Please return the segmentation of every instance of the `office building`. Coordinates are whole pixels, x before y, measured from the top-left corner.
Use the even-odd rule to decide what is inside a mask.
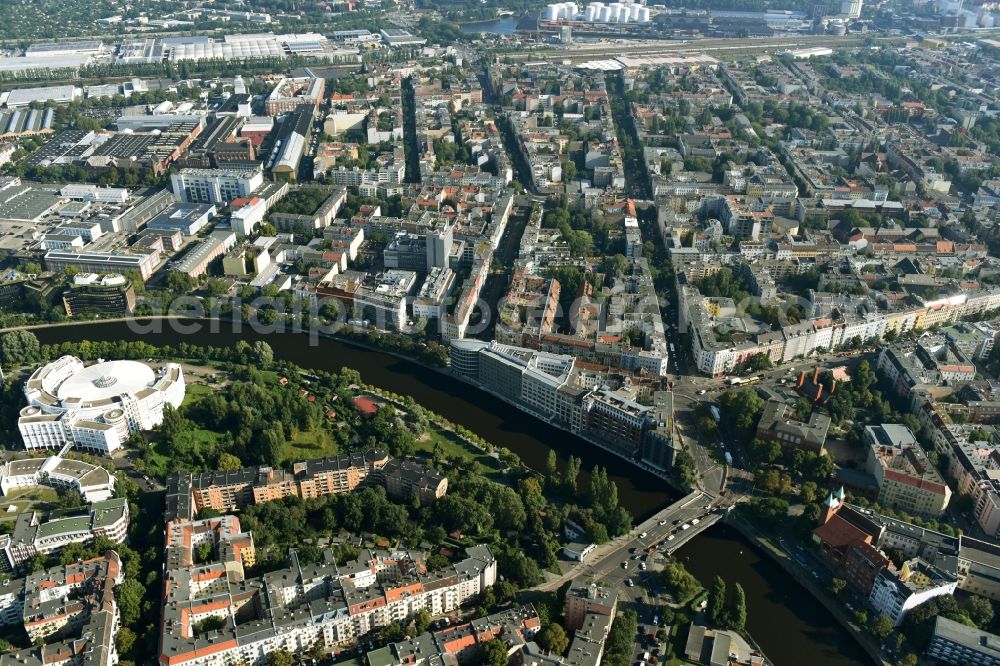
[[[217,212],[216,204],[175,203],[149,220],[147,224],[147,229],[158,231],[179,231],[186,236],[192,236],[197,234],[207,226],[211,218],[215,216]]]
[[[124,317],[132,314],[136,303],[134,287],[128,279],[121,275],[113,274],[102,276],[91,273],[81,273],[74,276],[71,286],[63,295],[63,302],[67,317],[94,315],[108,317]]]
[[[193,277],[197,277],[207,272],[210,264],[235,246],[237,239],[236,233],[225,230],[218,230],[212,232],[208,237],[197,241],[188,250],[170,269],[184,273]]]
[[[884,424],[876,426],[867,426],[864,431],[864,441],[868,449],[866,463],[867,472],[873,475],[879,488],[878,501],[881,505],[896,507],[911,513],[938,516],[943,513],[949,502],[952,492],[942,475],[928,459],[909,428],[900,424]]]
[[[249,198],[236,198],[230,205],[232,211],[231,216],[231,222],[232,230],[238,234],[249,237],[262,222],[267,211],[267,203],[257,196]]]
[[[151,429],[162,421],[165,405],[180,407],[185,395],[184,375],[179,364],[169,364],[157,372],[141,362],[126,360],[102,362],[86,367],[77,357],[64,356],[34,371],[25,384],[24,393],[29,405],[21,410],[18,425],[26,450],[59,448],[68,445],[105,454],[118,450],[133,433]]]
[[[159,260],[159,252],[151,252],[139,254],[123,253],[78,252],[59,250],[49,250],[43,257],[46,268],[52,271],[58,271],[67,268],[80,272],[96,273],[100,274],[115,273],[120,274],[132,271],[136,271],[144,282],[151,277]]]
[[[1000,636],[955,621],[939,615],[935,620],[933,632],[926,654],[939,662],[956,666],[972,665],[981,666],[1000,666]]]
[[[12,491],[43,486],[55,488],[59,490],[70,490],[81,495],[85,501],[92,503],[112,498],[115,485],[115,476],[103,468],[89,463],[56,455],[45,458],[28,458],[11,460],[0,466],[0,491],[5,495]]]
[[[174,193],[183,202],[213,204],[220,207],[228,206],[233,200],[250,196],[264,184],[263,173],[258,169],[213,169],[187,168],[171,175],[171,185]]]
[[[811,411],[807,422],[795,419],[792,406],[782,401],[772,399],[767,402],[757,427],[757,437],[777,441],[784,447],[823,453],[828,431],[831,424],[830,417],[815,410]]]
[[[583,625],[584,619],[588,614],[595,613],[614,618],[617,608],[617,593],[613,588],[602,587],[592,583],[588,584],[582,579],[575,579],[566,595],[564,618],[565,628],[570,631],[575,631]]]
[[[0,568],[7,570],[16,570],[24,563],[39,554],[44,555],[54,552],[71,543],[86,543],[99,536],[104,537],[116,543],[122,543],[127,536],[129,517],[128,501],[124,498],[114,498],[93,503],[86,510],[42,521],[38,513],[30,510],[18,514],[11,534],[0,535]]]

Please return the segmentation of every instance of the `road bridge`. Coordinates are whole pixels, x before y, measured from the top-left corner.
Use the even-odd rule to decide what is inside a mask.
[[[620,584],[637,565],[635,561],[639,555],[663,542],[674,532],[685,532],[684,539],[674,536],[679,545],[685,543],[707,526],[702,523],[714,524],[722,516],[714,512],[718,500],[714,495],[701,491],[693,491],[639,524],[627,534],[599,546],[582,562],[576,564],[560,576],[546,581],[533,589],[545,591],[556,590],[565,583],[579,576],[602,579],[613,585]],[[686,531],[682,529],[684,524],[691,525]],[[697,519],[698,524],[690,524]]]

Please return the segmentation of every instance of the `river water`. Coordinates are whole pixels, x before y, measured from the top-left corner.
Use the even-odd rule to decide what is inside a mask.
[[[507,16],[491,20],[478,22],[459,24],[460,31],[469,34],[478,34],[482,33],[504,35],[513,35],[521,18],[513,16]]]
[[[153,345],[191,344],[222,347],[235,345],[237,341],[266,340],[278,358],[309,368],[336,371],[345,366],[357,369],[365,382],[402,395],[412,395],[420,404],[473,431],[495,445],[509,448],[533,469],[544,470],[549,450],[555,450],[562,464],[570,454],[582,458],[584,473],[598,464],[607,468],[609,477],[618,484],[620,502],[638,518],[648,516],[680,496],[662,480],[514,408],[484,392],[421,365],[386,354],[324,339],[312,347],[304,335],[288,333],[257,334],[247,331],[236,334],[224,323],[218,332],[209,332],[209,323],[201,322],[202,332],[183,335],[175,331],[170,320],[151,323],[160,331],[138,333],[123,322],[43,328],[34,331],[42,344],[86,340],[142,340]],[[740,582],[747,595],[749,631],[777,666],[868,666],[872,663],[848,633],[804,590],[775,564],[728,527],[720,525],[705,531],[679,552],[688,569],[706,584],[717,574],[731,583]]]

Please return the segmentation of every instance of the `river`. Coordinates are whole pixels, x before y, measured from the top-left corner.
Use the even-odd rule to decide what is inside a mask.
[[[510,35],[514,34],[521,17],[513,16],[506,16],[491,20],[459,24],[459,28],[461,32],[469,34],[478,34],[482,33],[504,35]]]
[[[160,321],[161,332],[139,333],[122,322],[42,328],[34,331],[41,343],[105,339],[143,340],[153,345],[176,345],[183,341],[204,346],[232,346],[238,341],[267,340],[277,357],[307,368],[337,370],[345,366],[356,368],[366,382],[403,395],[412,395],[419,403],[472,430],[493,444],[511,449],[536,471],[544,469],[549,449],[556,450],[562,463],[570,453],[582,458],[584,473],[596,465],[604,465],[619,488],[619,501],[637,517],[648,516],[678,497],[678,493],[657,477],[636,468],[477,389],[411,361],[330,340],[322,340],[316,348],[308,345],[305,335],[288,333],[257,334],[246,331],[236,335],[223,323],[218,332],[209,332],[209,322],[201,322],[202,332],[183,336],[172,328],[174,322]],[[850,636],[803,588],[789,578],[779,567],[727,526],[715,525],[678,552],[688,569],[706,585],[718,574],[730,584],[739,581],[747,593],[748,629],[776,666],[795,666],[804,662],[814,666],[869,666],[872,662]]]

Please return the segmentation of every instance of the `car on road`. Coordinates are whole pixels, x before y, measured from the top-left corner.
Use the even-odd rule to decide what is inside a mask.
[[[693,525],[697,525],[700,521],[700,519],[698,518],[696,518],[691,521],[692,526]]]
[[[639,536],[640,539],[646,538],[647,534],[646,532],[642,532]]]
[[[640,570],[641,570],[645,571],[647,568],[647,566],[645,562],[641,562],[643,563],[640,563]]]
[[[627,570],[628,568],[628,561],[623,561],[622,564],[622,568]]]
[[[701,389],[696,393],[699,395],[704,395],[707,393],[707,389]]]
[[[663,526],[667,524],[667,520],[665,519],[661,520],[660,520],[658,524],[661,526]]]
[[[681,528],[682,530],[686,530],[690,529],[691,525],[688,523],[684,523]]]
[[[634,587],[634,581],[630,578],[626,580],[626,582],[627,586],[632,587]]]
[[[667,537],[667,541],[670,541],[674,539],[675,537],[675,535],[671,534]]]

